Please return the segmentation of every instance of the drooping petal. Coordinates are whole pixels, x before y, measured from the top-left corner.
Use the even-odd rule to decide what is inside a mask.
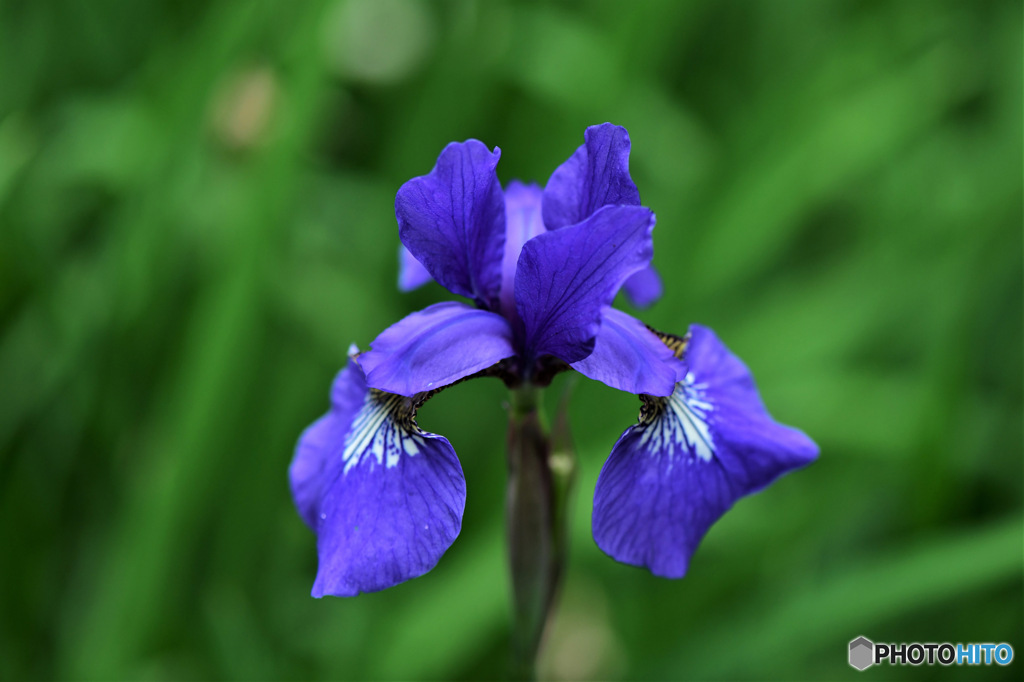
[[[524,244],[535,236],[544,232],[545,228],[541,216],[541,188],[534,184],[527,185],[517,181],[511,181],[505,191],[506,223],[506,235],[502,265],[501,312],[508,319],[514,319],[516,315],[514,292],[514,280],[519,256]]]
[[[315,438],[304,437],[295,460],[305,463],[297,468],[301,484],[296,489],[293,472],[293,489],[302,490],[302,500],[295,498],[317,534],[319,565],[312,596],[348,596],[380,590],[426,573],[435,565],[460,532],[465,502],[465,483],[460,464],[447,439],[420,430],[414,421],[418,398],[407,398],[367,388],[360,366],[352,362],[337,380],[342,386],[345,418],[331,423],[331,429],[317,429]],[[308,504],[313,490],[317,490],[315,505]],[[349,410],[356,395],[359,403],[357,410]],[[322,462],[318,468],[306,466],[315,460]]]
[[[407,292],[418,288],[433,280],[430,274],[426,269],[409,251],[404,245],[399,245],[399,266],[398,287],[401,291]]]
[[[406,396],[440,388],[514,355],[511,327],[500,314],[474,308],[458,302],[442,302],[409,315],[385,330],[371,343],[371,349],[359,356],[359,363],[366,373],[368,385],[377,389]]]
[[[648,307],[654,303],[661,297],[663,290],[662,280],[656,269],[650,265],[630,276],[624,284],[623,288],[629,300],[635,307],[643,309]]]
[[[528,361],[549,353],[569,363],[580,361],[592,352],[600,325],[602,309],[608,305],[626,278],[649,263],[653,250],[651,236],[655,221],[653,213],[640,206],[607,206],[583,222],[536,236],[525,244],[520,255],[515,282],[516,306],[525,328],[524,349]]]
[[[639,193],[629,174],[628,163],[630,148],[630,138],[625,128],[608,123],[588,127],[585,133],[585,143],[576,150],[570,158],[556,169],[548,181],[543,194],[543,219],[548,231],[577,223],[585,219],[602,207],[608,205],[640,205]]]
[[[763,406],[748,368],[706,328],[693,324],[683,356],[686,372],[669,398],[645,398],[639,423],[626,430],[616,443],[599,476],[594,498],[593,533],[597,545],[618,561],[649,568],[656,575],[675,578],[684,576],[693,553],[711,525],[740,498],[766,487],[779,476],[814,461],[819,448],[802,432],[774,421]]]
[[[602,382],[614,388],[632,393],[667,396],[674,392],[680,362],[666,345],[640,321],[610,306],[603,309],[601,325],[593,352],[581,361],[571,364],[572,368],[588,377]]]
[[[402,242],[433,278],[452,292],[475,300],[492,310],[498,309],[505,228],[504,198],[495,170],[500,154],[498,147],[491,152],[478,140],[447,144],[430,174],[408,180],[397,192],[395,207]]]
[[[366,388],[361,370],[351,363],[338,373],[332,385],[330,410],[305,430],[300,439],[289,469],[290,488],[296,507],[306,524],[315,531],[319,522],[320,504],[323,485],[332,456],[337,454],[355,416],[363,403]]]

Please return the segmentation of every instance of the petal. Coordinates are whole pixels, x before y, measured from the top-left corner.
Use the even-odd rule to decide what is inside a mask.
[[[644,207],[609,206],[602,209],[583,222],[535,237],[524,245],[519,261],[515,282],[516,305],[525,329],[525,353],[531,360],[548,353],[570,363],[582,360],[592,352],[600,325],[602,309],[608,305],[625,279],[649,263],[653,250],[651,235],[655,221],[653,213]]]
[[[305,430],[300,439],[289,470],[290,487],[296,507],[306,524],[315,530],[318,524],[321,493],[327,466],[332,454],[336,454],[356,414],[362,405],[366,389],[362,373],[355,364],[350,364],[337,374],[332,386],[330,411]]]
[[[526,185],[517,181],[511,181],[505,191],[506,235],[502,265],[501,310],[507,319],[512,319],[516,316],[514,292],[514,280],[519,256],[524,244],[535,236],[544,232],[545,228],[541,216],[541,188],[534,184]]]
[[[507,321],[498,314],[454,302],[445,302],[430,306],[406,317],[382,332],[371,344],[371,349],[359,356],[359,363],[366,373],[368,386],[382,390],[407,396],[440,388],[514,355],[511,329]]]
[[[638,308],[644,309],[656,302],[661,297],[663,290],[662,281],[656,269],[652,266],[648,266],[629,277],[624,284],[623,287],[631,304]]]
[[[594,350],[589,356],[571,365],[576,370],[588,377],[602,382],[614,388],[632,393],[668,396],[674,391],[680,362],[663,342],[640,321],[614,308],[605,307]]]
[[[433,280],[430,274],[426,269],[409,251],[404,245],[399,245],[399,268],[398,287],[401,291],[407,292],[418,288]]]
[[[310,451],[301,446],[297,461],[317,446],[322,464],[318,477],[319,497],[312,520],[318,537],[319,567],[312,593],[317,598],[325,595],[348,596],[380,590],[420,575],[432,569],[460,532],[465,502],[465,484],[461,466],[447,439],[420,430],[414,421],[417,400],[368,389],[358,366],[352,362],[344,374],[346,408],[352,396],[359,395],[359,408],[351,413],[345,429],[319,432],[322,437],[308,441]]]
[[[645,398],[640,422],[626,430],[615,445],[599,476],[594,498],[593,533],[598,547],[618,561],[649,568],[656,575],[675,578],[684,576],[693,553],[711,525],[740,498],[764,488],[781,475],[812,462],[818,455],[818,447],[802,432],[775,422],[764,408],[748,369],[706,328],[693,325],[683,358],[687,371],[670,398]]]
[[[430,174],[409,180],[398,190],[395,206],[401,240],[412,254],[438,282],[455,294],[469,297],[493,310],[497,310],[505,232],[504,198],[495,171],[500,154],[497,148],[492,153],[478,140],[447,144]]]
[[[545,188],[543,196],[543,219],[547,229],[551,230],[581,222],[605,205],[640,205],[639,193],[629,174],[628,165],[630,142],[628,133],[624,127],[607,123],[586,128],[585,143],[576,150],[571,157],[554,171]]]

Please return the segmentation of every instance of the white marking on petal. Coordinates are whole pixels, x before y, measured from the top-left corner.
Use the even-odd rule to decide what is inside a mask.
[[[708,414],[714,410],[713,404],[706,399],[707,383],[696,383],[693,373],[689,372],[677,385],[672,395],[665,398],[651,399],[653,409],[647,412],[647,418],[642,417],[640,444],[650,450],[659,452],[664,451],[671,457],[680,449],[685,451],[705,462],[711,461],[715,453],[715,447],[708,424]]]
[[[343,472],[347,474],[349,470],[369,458],[377,465],[390,469],[398,465],[402,455],[416,456],[424,444],[424,439],[412,419],[413,411],[406,398],[402,396],[371,390],[366,393],[363,406],[354,418],[344,445],[342,456],[344,464]]]

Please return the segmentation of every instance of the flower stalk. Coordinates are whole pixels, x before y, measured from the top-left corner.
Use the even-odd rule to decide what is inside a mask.
[[[554,445],[549,436],[541,406],[541,389],[529,385],[511,391],[507,448],[509,473],[506,502],[508,543],[513,605],[513,679],[529,680],[536,679],[536,661],[545,630],[552,615],[566,560],[566,504],[575,470],[574,458],[567,438],[555,437]],[[556,429],[560,431],[564,419],[560,415]]]

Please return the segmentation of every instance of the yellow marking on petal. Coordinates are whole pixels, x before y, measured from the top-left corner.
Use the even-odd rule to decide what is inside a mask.
[[[666,346],[672,350],[677,359],[682,359],[688,344],[690,337],[689,331],[684,337],[659,331],[649,326],[646,327],[658,337]]]

